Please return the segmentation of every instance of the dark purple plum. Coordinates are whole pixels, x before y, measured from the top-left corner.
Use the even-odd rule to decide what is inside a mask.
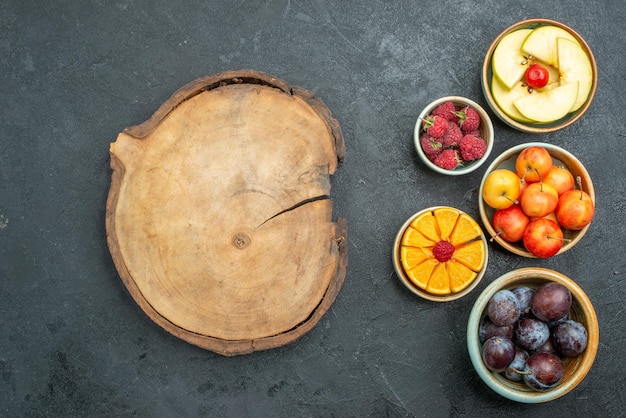
[[[569,312],[566,314],[561,318],[554,321],[548,322],[548,326],[552,331],[556,326],[556,325],[560,324],[560,323],[570,319],[569,314]]]
[[[553,282],[549,282],[538,287],[535,291],[531,300],[531,310],[537,319],[546,322],[550,322],[558,320],[568,314],[572,303],[572,296],[570,291],[566,287],[559,283]]]
[[[564,366],[560,358],[554,354],[548,353],[535,353],[530,356],[526,362],[523,372],[523,380],[528,386],[534,390],[542,392],[552,389],[560,382],[564,375]]]
[[[517,297],[518,303],[520,310],[522,316],[529,314],[531,309],[531,301],[534,291],[533,289],[527,286],[520,286],[513,289],[512,291],[515,295]]]
[[[502,372],[503,376],[509,380],[516,382],[520,382],[523,380],[522,373],[526,362],[530,355],[523,349],[516,347],[516,353],[514,359],[506,369]]]
[[[567,320],[560,323],[553,329],[553,337],[552,339],[557,352],[566,357],[574,357],[580,355],[586,350],[588,334],[584,325],[574,320]]]
[[[479,339],[482,344],[488,339],[494,336],[498,336],[506,338],[512,341],[514,334],[514,325],[509,325],[500,327],[495,325],[489,318],[488,316],[485,316],[481,322],[479,329]]]
[[[491,321],[498,326],[505,326],[513,324],[520,318],[520,309],[517,300],[517,298],[513,292],[509,290],[504,289],[495,293],[489,301],[487,307],[487,313]]]
[[[527,317],[519,320],[515,327],[515,342],[521,347],[530,351],[535,351],[546,343],[550,337],[550,331],[547,324],[544,322],[534,318]]]
[[[544,344],[535,350],[535,352],[545,352],[554,354],[558,354],[554,346],[552,337],[550,337]]]
[[[499,373],[505,370],[513,360],[515,356],[515,346],[511,340],[496,336],[488,339],[484,344],[482,350],[482,358],[485,365],[489,370]]]

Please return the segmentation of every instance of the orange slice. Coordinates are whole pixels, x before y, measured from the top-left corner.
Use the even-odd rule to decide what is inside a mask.
[[[463,291],[478,277],[478,273],[484,268],[487,250],[484,240],[478,238],[482,235],[482,230],[475,220],[468,215],[456,209],[447,207],[440,207],[427,211],[417,216],[403,234],[400,246],[400,263],[409,281],[416,287],[434,295],[446,295]],[[433,250],[439,241],[448,241],[455,247],[450,259],[446,259],[440,256],[440,261],[435,258]]]
[[[432,211],[436,219],[440,235],[440,239],[444,240],[448,240],[451,233],[459,217],[459,212],[453,208],[445,207],[441,207]]]
[[[476,240],[466,244],[455,248],[455,251],[453,255],[454,260],[475,272],[479,272],[484,266],[486,250],[483,240]]]
[[[477,278],[478,274],[467,267],[464,264],[456,262],[448,262],[447,264],[450,283],[450,290],[455,293],[459,292],[463,290]]]
[[[435,245],[435,241],[432,240],[426,237],[420,232],[409,226],[404,233],[403,236],[401,246],[420,247],[431,247]]]
[[[406,272],[410,280],[418,287],[424,290],[426,290],[428,284],[434,269],[439,263],[435,258],[429,258]]]
[[[436,243],[440,238],[438,229],[436,219],[432,212],[429,211],[419,215],[416,219],[411,222],[411,227],[422,233],[424,236]]]
[[[419,264],[430,258],[433,258],[432,249],[431,247],[421,247],[421,248],[401,246],[400,256],[402,264],[404,271],[407,271]]]
[[[439,263],[435,265],[430,278],[427,285],[426,290],[430,293],[440,295],[445,295],[451,293],[450,285],[450,281],[446,266],[447,263]]]
[[[475,220],[468,215],[463,212],[459,217],[455,226],[450,236],[449,240],[455,247],[466,243],[477,238],[482,234],[482,230]]]

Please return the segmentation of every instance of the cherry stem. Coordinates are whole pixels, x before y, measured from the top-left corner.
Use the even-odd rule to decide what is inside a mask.
[[[508,195],[507,197],[506,192],[503,192],[501,195],[501,197],[503,197],[512,202],[515,204],[517,204],[520,202],[516,199],[511,199]]]
[[[580,200],[584,199],[583,198],[582,180],[580,176],[576,176],[576,182],[580,190]]]
[[[516,368],[509,368],[512,370],[516,373],[518,374],[525,375],[529,375],[533,373],[530,371],[526,371],[520,370]]]

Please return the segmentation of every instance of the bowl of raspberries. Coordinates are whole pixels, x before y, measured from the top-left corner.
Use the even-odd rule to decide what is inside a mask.
[[[416,150],[421,160],[434,171],[448,175],[461,175],[469,173],[480,167],[487,159],[493,147],[494,135],[493,125],[490,118],[483,108],[472,100],[458,96],[447,96],[434,101],[424,108],[417,119],[414,132],[414,139]]]

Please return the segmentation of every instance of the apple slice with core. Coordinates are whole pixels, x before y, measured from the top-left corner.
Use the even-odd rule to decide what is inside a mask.
[[[588,56],[581,47],[579,43],[565,38],[557,38],[557,50],[558,66],[560,74],[560,80],[561,84],[567,84],[576,81],[578,82],[578,92],[577,99],[570,111],[574,111],[580,108],[586,101],[592,86],[593,75],[591,62]]]
[[[528,66],[524,63],[527,61],[521,49],[521,46],[526,38],[534,30],[530,29],[521,29],[510,33],[501,39],[494,51],[492,57],[492,71],[507,89],[511,89],[523,76]]]
[[[512,103],[522,115],[527,118],[542,123],[552,122],[558,120],[570,112],[577,99],[578,93],[578,82],[576,81],[564,85],[540,92],[535,92],[525,97],[516,100]]]
[[[522,52],[543,61],[547,64],[558,68],[557,43],[558,38],[568,39],[577,43],[576,38],[564,29],[557,26],[539,26],[531,32],[525,39],[521,47]]]
[[[513,104],[516,100],[530,95],[531,94],[528,90],[528,87],[524,85],[522,81],[517,81],[508,91],[501,81],[494,75],[492,78],[491,89],[494,100],[499,108],[508,116],[517,121],[527,123],[533,122],[532,120],[525,117],[521,114]]]

